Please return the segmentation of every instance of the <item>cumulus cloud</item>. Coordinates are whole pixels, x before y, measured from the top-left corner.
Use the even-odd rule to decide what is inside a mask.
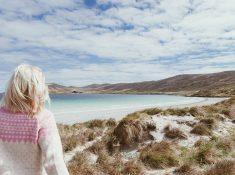
[[[183,73],[206,73],[234,69],[235,65],[234,59],[235,47],[235,5],[233,0],[180,0],[176,2],[171,0],[47,0],[38,1],[24,0],[15,0],[7,1],[0,0],[0,3],[5,5],[0,6],[0,70],[5,72],[0,74],[1,84],[5,84],[6,75],[19,63],[28,63],[40,66],[47,72],[48,81],[61,82],[66,84],[81,85],[103,82],[129,82],[147,80],[155,80]]]

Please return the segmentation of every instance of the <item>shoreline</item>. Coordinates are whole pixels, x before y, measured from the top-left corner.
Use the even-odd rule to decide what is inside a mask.
[[[190,103],[183,105],[185,104],[174,105],[166,107],[167,108],[180,108],[189,107],[198,106],[209,105],[213,104],[229,99],[229,97],[220,97],[222,98],[218,97],[201,97],[206,99],[202,100],[204,101]]]
[[[150,108],[159,108],[163,109],[172,108],[180,108],[198,106],[209,105],[217,103],[225,100],[229,98],[206,98],[202,97],[201,96],[202,100],[195,102],[190,102],[185,104],[173,105],[162,106],[156,105],[144,105],[136,107],[130,107],[111,109],[107,109],[96,111],[97,110],[85,111],[80,112],[80,117],[76,112],[68,118],[69,117],[56,117],[57,124],[58,123],[65,124],[69,124],[69,125],[77,123],[81,123],[96,119],[100,119],[102,120],[112,118],[116,119],[118,121],[120,120],[127,115],[134,112]],[[81,116],[90,116],[88,117],[83,117]]]
[[[205,96],[189,95],[185,94],[187,93],[173,92],[135,92],[131,93],[125,92],[122,93],[118,92],[100,92],[96,91],[94,92],[80,92],[76,93],[70,92],[50,92],[50,95],[64,95],[71,94],[69,95],[84,94],[106,94],[113,95],[111,94],[122,95],[170,95],[174,96],[191,97],[208,98],[230,98],[231,96],[232,95],[222,96]]]

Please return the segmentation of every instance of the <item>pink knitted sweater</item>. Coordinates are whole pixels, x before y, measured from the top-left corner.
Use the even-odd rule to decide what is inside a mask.
[[[53,115],[50,111],[46,110],[42,111],[33,118],[29,118],[26,114],[22,113],[11,113],[4,108],[0,108],[0,175],[65,175],[69,175],[63,159],[63,155],[62,151],[61,142],[56,125]]]

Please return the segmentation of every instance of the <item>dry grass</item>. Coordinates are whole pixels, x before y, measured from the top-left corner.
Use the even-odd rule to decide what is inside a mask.
[[[198,175],[199,173],[199,172],[194,165],[187,163],[185,164],[184,164],[174,170],[174,174],[179,175]]]
[[[235,173],[235,161],[233,160],[223,160],[219,162],[218,162],[208,170],[206,171],[204,175],[234,175]]]
[[[223,158],[227,157],[231,154],[233,154],[234,146],[234,144],[232,140],[231,140],[228,135],[227,138],[220,138],[212,136],[210,140],[200,140],[195,143],[194,148],[183,150],[182,149],[181,156],[183,158],[183,162],[187,162],[187,163],[203,165],[207,164],[211,164],[215,163]]]
[[[169,167],[177,166],[179,162],[178,159],[177,155],[175,153],[174,149],[173,149],[171,144],[167,142],[163,141],[161,142],[155,143],[148,145],[142,150],[141,151],[140,155],[140,159],[144,164],[153,168],[161,169]]]
[[[96,164],[90,165],[82,155],[76,156],[69,164],[69,170],[71,175],[103,174],[116,175],[139,175],[143,174],[142,163],[147,166],[153,168],[161,169],[182,165],[173,172],[176,174],[192,175],[201,174],[198,170],[198,168],[204,168],[213,165],[209,170],[205,171],[205,175],[231,174],[231,169],[234,168],[234,164],[221,162],[224,158],[233,157],[234,155],[234,147],[235,141],[234,136],[224,138],[220,138],[213,136],[212,130],[216,127],[218,120],[225,117],[232,118],[230,110],[232,104],[234,104],[234,98],[215,105],[178,109],[171,109],[163,110],[156,108],[149,109],[133,113],[128,115],[118,123],[114,119],[104,120],[95,120],[81,124],[77,124],[72,126],[60,125],[59,129],[62,136],[63,146],[66,151],[71,150],[78,145],[94,139],[101,133],[96,131],[102,131],[106,127],[108,131],[101,141],[96,142],[92,146],[85,150],[95,154],[98,156]],[[143,118],[148,115],[155,115],[160,113],[166,115],[176,115],[181,116],[190,114],[200,120],[196,125],[190,123],[190,126],[193,126],[191,133],[199,135],[206,135],[212,138],[208,141],[204,140],[200,140],[191,148],[187,148],[183,151],[179,149],[179,146],[163,141],[159,143],[153,143],[141,148],[146,140],[151,140],[152,138],[149,132],[156,130],[156,125],[153,123],[144,123]],[[133,149],[138,147],[140,150],[139,162],[136,160],[124,161],[119,151],[125,149]],[[177,128],[172,128],[170,125],[165,128],[164,127],[165,137],[172,139],[186,139],[187,137],[182,131]]]
[[[200,124],[196,124],[190,132],[190,133],[198,135],[211,135],[212,131],[211,133],[211,130],[207,127],[208,126],[202,123],[198,123]]]
[[[162,112],[162,109],[156,108],[149,108],[151,109],[146,109],[142,111],[141,112],[141,113],[145,113],[149,115],[154,115],[158,114]]]
[[[123,167],[122,174],[125,175],[142,175],[143,173],[143,168],[141,164],[141,162],[139,162],[136,160],[133,160],[129,161],[124,164],[124,169]]]
[[[215,151],[216,151],[213,147],[213,146],[209,141],[208,143],[206,142],[195,148],[187,149],[186,149],[182,151],[180,156],[182,161],[184,164],[197,165],[201,166],[215,163],[218,159],[218,158]]]
[[[58,127],[59,132],[61,137],[63,150],[66,152],[70,151],[76,147],[76,146],[85,144],[86,142],[94,140],[94,139],[102,134],[102,132],[103,128],[96,128],[90,129],[92,128],[85,128],[87,127],[83,124],[76,124],[71,126],[69,125],[65,125],[59,124]]]
[[[184,116],[189,114],[189,108],[171,108],[167,109],[163,111],[163,115],[171,115]]]
[[[97,142],[96,142],[91,146],[88,148],[87,147],[87,151],[91,151],[90,152],[95,154],[99,154],[99,152],[106,150],[106,143],[102,140]]]
[[[171,128],[171,126],[166,126],[164,129],[165,134],[163,135],[167,138],[172,139],[187,139],[187,136],[184,132],[177,128]]]
[[[66,125],[58,124],[57,126],[61,137],[63,149],[65,153],[66,152],[69,151],[76,147],[76,146],[80,144],[84,144],[86,141],[87,140],[85,134],[84,135],[85,128],[80,125],[75,125],[69,126],[71,125]]]
[[[203,115],[199,110],[198,107],[193,107],[189,108],[188,112],[193,116],[196,117]]]
[[[204,118],[206,119],[202,119],[198,122],[204,124],[210,129],[214,129],[216,127],[216,123],[215,119],[211,118]]]
[[[146,125],[146,129],[149,131],[155,131],[156,130],[156,126],[155,123],[147,123]]]
[[[83,136],[83,138],[81,138],[78,136],[80,135],[73,135],[71,136],[66,138],[64,137],[61,138],[62,142],[62,146],[65,153],[66,152],[70,151],[76,147],[76,146],[85,142],[85,140]],[[83,141],[82,139],[83,139],[84,139]]]
[[[117,124],[116,120],[112,118],[111,118],[107,120],[105,124],[107,127],[115,127]]]
[[[76,154],[74,158],[69,162],[68,170],[69,170],[70,175],[97,175],[99,174],[94,166],[93,166],[89,164],[89,161],[87,157],[88,157],[86,153],[78,153],[80,154]]]
[[[149,132],[153,129],[153,126],[147,125],[147,123],[141,123],[141,121],[135,120],[128,120],[124,119],[119,122],[119,123],[114,129],[110,137],[109,146],[111,147],[116,145],[120,145],[120,149],[132,149],[136,147],[140,143],[144,141],[153,139]],[[150,128],[150,129],[147,128],[151,127]]]
[[[124,120],[136,120],[140,118],[140,113],[139,112],[136,112],[129,114],[122,119]]]
[[[209,114],[222,114],[226,117],[231,118],[235,117],[230,115],[231,106],[234,104],[235,104],[235,97],[231,97],[230,99],[220,102],[214,105],[203,106],[202,108],[204,111],[204,113]]]
[[[91,120],[85,123],[85,125],[89,128],[93,128],[91,129],[96,128],[103,128],[105,125],[105,120],[95,119],[93,120]]]
[[[196,151],[194,157],[195,155],[195,159],[197,163],[202,165],[203,164],[210,164],[215,163],[216,159],[216,153],[214,148],[213,150],[213,144],[210,142],[205,142],[200,145]]]
[[[121,156],[119,154],[115,155],[112,157],[110,157],[108,153],[103,151],[101,152],[100,152],[98,157],[97,164],[98,169],[102,171],[103,173],[111,175],[139,175],[143,174],[143,169],[141,163],[135,160],[131,160],[126,162],[123,161]]]

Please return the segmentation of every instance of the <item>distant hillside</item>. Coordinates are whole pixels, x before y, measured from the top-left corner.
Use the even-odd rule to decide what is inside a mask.
[[[95,84],[83,87],[81,88],[86,91],[102,93],[153,93],[174,94],[192,96],[228,96],[235,95],[235,71],[226,71],[224,72],[215,73],[207,74],[191,74],[179,75],[165,79],[157,81],[151,81],[132,83],[105,84]]]
[[[55,94],[62,93],[78,93],[82,92],[80,90],[80,88],[72,86],[65,86],[54,83],[50,83],[49,85],[48,83],[48,86],[50,93],[57,93]]]

